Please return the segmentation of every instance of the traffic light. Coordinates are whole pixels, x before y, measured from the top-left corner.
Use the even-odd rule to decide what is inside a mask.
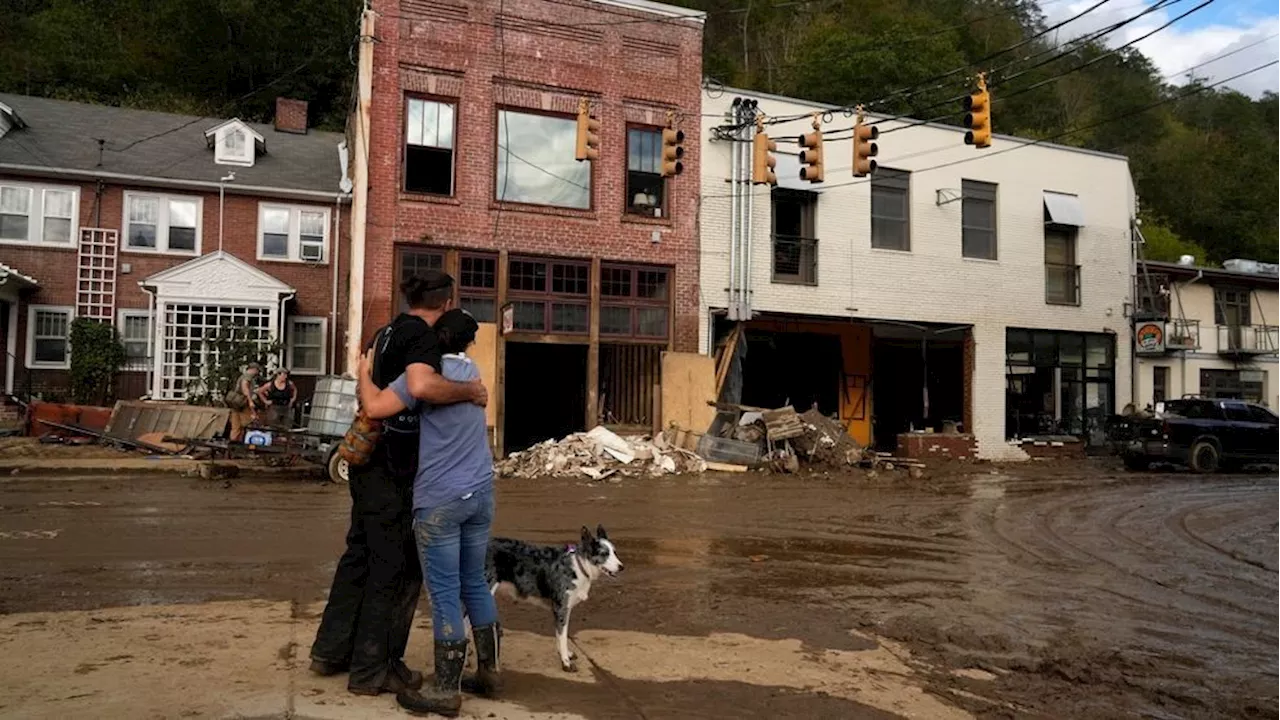
[[[593,161],[599,158],[599,148],[600,142],[598,134],[600,127],[599,121],[590,115],[589,101],[584,97],[580,102],[577,117],[577,133],[575,159],[579,161],[588,160]]]
[[[683,131],[667,128],[662,131],[663,143],[661,177],[673,177],[682,173],[683,167],[681,160],[684,154],[683,144],[685,137]]]
[[[763,130],[763,118],[757,118],[757,128],[753,141],[753,162],[752,183],[757,184],[777,185],[777,179],[774,169],[776,162],[773,152],[777,150],[776,141],[770,140]]]
[[[965,144],[981,149],[990,147],[991,139],[990,95],[987,89],[984,76],[978,75],[978,89],[963,99],[963,106],[965,113],[963,124],[968,130],[964,137]]]
[[[863,115],[859,112],[853,130],[853,176],[858,177],[863,177],[874,173],[877,168],[877,162],[873,159],[878,153],[878,146],[875,141],[879,135],[879,130],[877,126],[864,124]]]
[[[812,122],[813,132],[801,136],[800,144],[804,149],[800,154],[800,161],[803,166],[800,170],[799,179],[813,183],[822,183],[824,178],[823,165],[823,138],[819,120],[816,114]]]

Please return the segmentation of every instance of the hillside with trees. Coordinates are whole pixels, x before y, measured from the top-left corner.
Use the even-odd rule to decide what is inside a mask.
[[[1051,30],[1037,4],[1024,0],[861,0],[683,0],[709,13],[704,48],[704,74],[722,84],[840,104],[868,103],[870,110],[959,123],[958,103],[948,101],[967,90],[971,73],[990,69],[995,131],[1128,155],[1139,191],[1150,257],[1170,260],[1186,252],[1211,263],[1238,256],[1276,262],[1280,187],[1277,168],[1280,105],[1272,92],[1256,100],[1224,88],[1170,82],[1136,49],[1111,50],[1099,39],[1068,43]],[[354,0],[220,0],[10,0],[0,12],[0,91],[189,113],[267,120],[276,94],[310,100],[313,124],[340,129],[350,103],[358,3]],[[1016,50],[987,61],[994,53],[1021,43]]]

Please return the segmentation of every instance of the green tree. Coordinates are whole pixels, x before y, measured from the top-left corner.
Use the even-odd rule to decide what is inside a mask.
[[[259,330],[225,322],[218,329],[208,332],[199,345],[187,353],[186,360],[192,371],[186,390],[187,404],[219,407],[224,405],[227,393],[235,388],[235,384],[249,363],[256,362],[265,370],[274,370],[284,345],[276,340],[262,340]]]
[[[113,326],[97,320],[78,318],[72,321],[70,329],[70,383],[73,402],[86,405],[105,405],[114,397],[114,378],[126,359],[126,351]]]

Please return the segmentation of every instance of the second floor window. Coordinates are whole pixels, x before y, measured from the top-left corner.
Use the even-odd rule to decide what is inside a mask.
[[[1076,231],[1074,227],[1049,224],[1045,226],[1045,302],[1052,304],[1078,305],[1080,301],[1079,292],[1079,268],[1076,262]]]
[[[78,203],[78,193],[75,189],[32,186],[0,185],[0,241],[71,246],[74,238],[73,232]]]
[[[449,196],[453,195],[455,108],[452,104],[410,97],[406,102],[406,134],[404,180],[404,189],[409,192]]]
[[[574,160],[577,130],[575,119],[505,110],[497,112],[497,135],[495,196],[498,201],[588,210],[591,206],[591,163]]]
[[[910,251],[909,224],[909,191],[910,173],[888,168],[879,168],[872,177],[871,186],[871,244],[872,248]]]
[[[815,231],[817,192],[774,188],[772,193],[773,237],[773,282],[817,284],[817,256]]]
[[[1251,292],[1245,289],[1215,288],[1215,324],[1237,327],[1251,325]]]
[[[325,262],[327,258],[328,210],[322,209],[263,204],[260,206],[259,227],[259,259],[265,259],[304,262]]]
[[[168,252],[187,254],[198,254],[200,234],[200,203],[198,199],[126,193],[126,231],[125,248],[133,251]]]
[[[962,256],[968,258],[997,260],[996,212],[996,185],[980,181],[962,180]]]
[[[665,179],[661,176],[662,158],[662,133],[657,130],[630,128],[628,132],[626,200],[628,212],[645,216],[662,217],[665,213]]]

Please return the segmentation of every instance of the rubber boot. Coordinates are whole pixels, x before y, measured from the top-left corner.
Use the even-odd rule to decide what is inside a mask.
[[[501,691],[501,681],[499,661],[502,630],[500,624],[496,622],[490,625],[473,628],[473,633],[477,659],[477,674],[473,677],[464,677],[461,687],[464,692],[490,698],[496,697]]]
[[[460,712],[462,701],[460,685],[467,654],[468,643],[465,639],[460,641],[436,641],[434,647],[435,674],[433,684],[420,690],[405,689],[396,694],[399,705],[412,714],[417,715],[437,714],[446,717],[456,717]]]

